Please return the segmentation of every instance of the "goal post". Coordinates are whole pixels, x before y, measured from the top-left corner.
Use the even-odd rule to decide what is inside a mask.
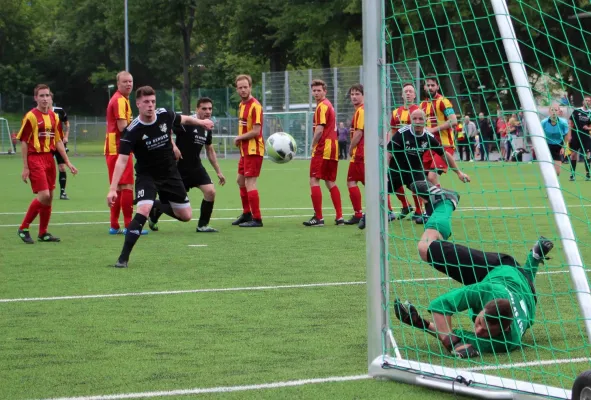
[[[584,42],[591,29],[579,20],[582,10],[571,2],[512,1],[510,9],[505,0],[476,1],[418,0],[363,0],[363,83],[365,87],[366,161],[366,227],[368,368],[369,375],[474,397],[494,399],[571,398],[571,388],[578,375],[591,368],[591,296],[588,273],[583,260],[591,256],[587,240],[591,226],[588,210],[591,194],[582,177],[589,161],[584,153],[577,172],[571,163],[560,165],[554,161],[546,138],[539,107],[542,97],[556,104],[566,92],[566,111],[573,109],[572,96],[591,91],[591,79],[587,70],[590,53]],[[437,76],[442,93],[452,101],[458,120],[468,114],[468,122],[482,112],[486,120],[496,119],[492,138],[474,137],[484,145],[467,147],[472,156],[481,148],[488,158],[492,150],[486,144],[502,140],[502,127],[498,120],[523,132],[514,134],[524,142],[530,139],[536,159],[532,162],[460,162],[458,166],[472,177],[472,183],[462,184],[450,173],[440,176],[442,186],[460,192],[461,200],[452,217],[452,236],[449,241],[481,250],[509,254],[522,260],[539,236],[547,236],[555,243],[552,258],[540,266],[535,281],[537,298],[533,325],[526,330],[520,345],[511,352],[494,351],[465,359],[455,358],[431,335],[401,323],[395,316],[393,301],[398,298],[411,300],[423,317],[429,319],[428,305],[431,301],[460,286],[418,258],[417,245],[424,228],[407,220],[387,221],[386,156],[385,144],[392,110],[403,104],[398,89],[402,83],[389,73],[395,64],[419,63],[420,76]],[[466,313],[456,313],[453,318],[454,327],[472,331],[475,325]],[[518,115],[505,121],[504,109]],[[423,88],[416,84],[417,103]],[[556,164],[564,174],[557,177]]]
[[[11,134],[8,122],[5,118],[0,118],[0,153],[5,154],[12,154],[16,152],[15,148],[12,141]]]

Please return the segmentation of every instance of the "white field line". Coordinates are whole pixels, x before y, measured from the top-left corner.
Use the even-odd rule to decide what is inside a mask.
[[[214,393],[225,393],[255,390],[263,390],[302,386],[306,385],[353,381],[371,379],[370,375],[352,375],[347,376],[305,379],[300,380],[248,385],[205,388],[182,389],[167,391],[161,391],[130,393],[73,397],[66,397],[46,399],[44,400],[112,400],[165,397]],[[468,371],[503,370],[517,368],[547,365],[571,363],[579,363],[591,361],[591,358],[579,358],[575,359],[542,360],[529,362],[482,366],[484,367],[458,368]]]
[[[257,390],[273,389],[325,383],[352,381],[370,379],[370,375],[356,375],[352,376],[346,376],[308,379],[261,384],[238,386],[231,386],[207,388],[202,388],[186,389],[166,391],[121,394],[109,395],[103,395],[76,397],[45,399],[48,400],[111,400],[126,399],[149,398],[200,394],[213,393],[224,393]]]
[[[188,247],[206,247],[209,245],[205,244],[195,244],[191,245],[188,245]]]
[[[311,288],[363,285],[367,283],[364,281],[352,281],[350,282],[333,282],[287,285],[265,286],[240,287],[228,288],[192,289],[183,290],[165,291],[136,292],[124,293],[83,295],[25,298],[16,298],[0,299],[0,303],[30,302],[39,301],[73,300],[84,299],[111,298],[142,296],[171,295],[181,294],[200,293],[236,292],[245,291],[254,291]],[[435,277],[433,278],[403,279],[392,280],[391,283],[412,283],[435,281],[451,279],[447,277]],[[550,271],[537,274],[540,275],[547,275],[568,273],[570,271]],[[587,272],[591,272],[591,269],[586,269]]]

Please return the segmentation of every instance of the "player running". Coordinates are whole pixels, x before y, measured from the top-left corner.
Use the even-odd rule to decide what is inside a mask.
[[[365,184],[364,144],[364,92],[363,85],[357,83],[350,88],[349,91],[351,102],[355,108],[355,112],[353,116],[350,130],[351,134],[349,157],[350,155],[350,160],[347,177],[347,185],[351,202],[354,210],[354,214],[349,220],[345,221],[345,225],[356,225],[361,223],[363,215],[362,210],[362,199],[361,192],[358,186],[358,182]]]
[[[402,303],[397,299],[394,304],[395,314],[401,322],[422,330],[438,338],[446,349],[453,355],[460,358],[472,358],[484,353],[509,352],[522,346],[524,334],[533,324],[535,318],[537,298],[534,282],[538,267],[555,245],[549,240],[541,236],[528,255],[523,267],[510,255],[493,252],[485,252],[447,241],[451,234],[451,215],[459,200],[458,194],[448,193],[448,196],[440,196],[431,202],[433,211],[418,246],[419,253],[422,260],[429,263],[437,270],[465,286],[438,297],[430,303],[428,309],[432,314],[432,321],[422,318],[415,307],[408,302]],[[452,319],[453,315],[467,310],[474,324],[473,330],[453,329]]]
[[[338,147],[335,111],[331,103],[326,97],[327,87],[324,81],[316,79],[311,82],[312,92],[317,104],[313,119],[313,130],[314,134],[311,147],[310,177],[311,197],[315,214],[310,220],[303,222],[303,225],[313,227],[324,226],[322,206],[322,192],[320,186],[320,180],[324,180],[326,185],[329,190],[336,213],[335,224],[344,226],[345,222],[342,216],[342,206],[340,192],[336,183],[338,168]]]
[[[66,111],[61,107],[53,106],[53,93],[50,93],[51,96],[50,107],[54,113],[58,114],[61,129],[63,133],[62,143],[63,142],[66,153],[69,151],[67,145],[69,138],[70,125]],[[69,200],[69,198],[65,191],[67,182],[66,164],[65,161],[57,151],[53,153],[58,167],[58,173],[59,175],[58,180],[60,188],[60,200]]]
[[[578,158],[582,155],[585,161],[586,175],[585,181],[591,180],[590,168],[591,152],[591,95],[585,95],[582,107],[575,109],[572,113],[569,120],[570,129],[566,140],[569,144],[571,165],[571,172],[570,181],[574,181],[577,163]]]
[[[201,126],[187,125],[183,125],[173,131],[176,136],[176,145],[182,155],[177,164],[182,179],[187,192],[192,188],[199,188],[204,196],[201,204],[200,215],[196,232],[202,232],[213,233],[218,231],[209,225],[214,206],[216,191],[209,175],[205,169],[200,158],[201,150],[205,146],[207,158],[217,174],[220,185],[224,185],[226,180],[219,166],[215,150],[212,144],[212,131]],[[206,96],[197,101],[195,118],[203,120],[211,118],[213,107],[213,101]],[[149,226],[151,230],[158,231],[158,219],[161,213],[152,213],[149,219]]]
[[[420,104],[420,108],[424,111],[427,116],[427,129],[441,144],[444,150],[454,158],[455,146],[453,132],[457,123],[457,118],[451,102],[439,93],[439,85],[436,78],[430,77],[425,80],[424,89],[427,95],[427,99]],[[435,185],[439,185],[439,175],[447,172],[448,165],[442,156],[432,152],[425,152],[424,157],[424,168],[428,173],[428,180]]]
[[[404,83],[402,90],[402,97],[405,104],[392,111],[391,126],[391,139],[397,133],[400,128],[411,123],[410,118],[410,114],[415,110],[420,108],[415,104],[416,96],[416,92],[414,86],[410,83]],[[413,198],[415,206],[414,210],[408,202],[405,195],[403,186],[394,188],[394,193],[400,202],[402,207],[397,217],[392,211],[390,196],[390,191],[388,195],[389,220],[399,219],[403,219],[409,215],[415,210],[412,219],[415,223],[423,223],[424,219],[421,201],[417,195],[413,194]]]
[[[177,167],[172,144],[171,129],[178,129],[183,125],[199,125],[210,131],[213,127],[213,122],[207,119],[203,120],[175,113],[162,108],[156,109],[156,98],[153,88],[146,86],[136,89],[136,104],[140,114],[124,131],[120,141],[119,154],[115,167],[107,200],[109,207],[113,206],[118,196],[117,190],[120,181],[127,168],[131,152],[135,156],[137,212],[128,226],[122,251],[114,267],[119,268],[126,268],[132,250],[152,210],[161,212],[180,221],[190,221],[192,217],[192,209],[180,174]],[[160,200],[156,200],[157,194]]]
[[[237,92],[241,99],[238,112],[239,118],[239,134],[234,140],[234,144],[240,148],[240,158],[238,166],[237,183],[240,189],[240,195],[243,208],[243,213],[231,224],[243,227],[263,227],[260,205],[259,193],[257,187],[257,182],[262,166],[265,148],[262,132],[263,120],[263,112],[262,107],[258,100],[252,96],[252,78],[248,75],[238,75],[235,81]]]
[[[58,151],[73,175],[77,174],[77,170],[70,162],[65,150],[62,140],[63,135],[57,114],[51,110],[51,93],[48,85],[40,84],[34,88],[34,96],[37,106],[28,112],[24,117],[17,138],[21,143],[23,165],[22,180],[26,183],[30,179],[31,188],[36,197],[30,204],[23,220],[17,232],[18,236],[27,244],[35,244],[29,233],[29,226],[39,214],[40,218],[38,240],[42,242],[60,242],[59,238],[52,235],[47,230],[51,215],[53,196],[56,178],[56,168],[53,158],[53,152]]]

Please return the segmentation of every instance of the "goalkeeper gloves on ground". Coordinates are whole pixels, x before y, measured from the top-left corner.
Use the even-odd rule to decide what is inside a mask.
[[[419,315],[418,311],[414,305],[407,301],[403,303],[397,298],[394,303],[394,308],[396,317],[403,323],[416,328],[423,330],[428,330],[429,326],[429,321],[425,320]]]

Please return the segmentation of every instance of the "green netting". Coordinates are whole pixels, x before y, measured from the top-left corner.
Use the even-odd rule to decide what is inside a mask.
[[[393,299],[409,300],[424,318],[431,319],[428,307],[436,298],[462,286],[419,258],[417,246],[425,230],[423,225],[412,223],[411,216],[390,222],[388,259],[390,286],[390,327],[403,358],[433,365],[466,368],[491,375],[556,387],[569,390],[576,376],[591,367],[591,347],[564,255],[538,161],[531,145],[531,135],[545,135],[526,125],[521,112],[536,111],[540,120],[547,117],[549,106],[555,103],[561,116],[567,120],[575,108],[582,106],[584,94],[591,92],[590,53],[586,42],[591,33],[591,20],[581,15],[591,4],[587,1],[559,1],[526,0],[509,2],[509,13],[537,105],[537,110],[524,110],[520,102],[490,1],[389,0],[385,2],[385,39],[388,67],[395,71],[401,70],[400,64],[419,65],[422,87],[416,87],[418,101],[425,97],[424,78],[430,76],[438,78],[441,93],[450,101],[466,137],[468,131],[465,116],[482,128],[472,140],[461,143],[473,161],[458,161],[459,167],[471,176],[472,182],[464,185],[452,171],[440,177],[441,186],[459,192],[462,200],[451,218],[452,235],[449,241],[480,250],[511,255],[523,266],[534,243],[541,234],[556,243],[549,260],[540,266],[535,282],[538,299],[533,326],[523,335],[521,345],[512,351],[493,351],[465,360],[453,356],[431,335],[400,323],[394,314]],[[571,162],[556,161],[560,183],[583,260],[591,258],[589,242],[591,185],[585,178],[587,157],[582,150],[574,181],[569,180]],[[397,73],[386,73],[387,107],[382,114],[390,117],[392,111],[404,104],[400,86],[405,82]],[[474,325],[466,311],[453,316],[453,327],[473,330]],[[391,195],[394,211],[401,207],[396,197]],[[486,298],[486,288],[480,287],[480,299]],[[505,154],[501,151],[508,141],[512,145]],[[486,136],[485,124],[491,124],[491,133]],[[455,139],[459,137],[459,127],[453,130]],[[512,126],[507,137],[502,130]],[[507,276],[505,286],[513,283]],[[499,161],[504,155],[510,161]],[[408,189],[407,198],[413,206]]]

